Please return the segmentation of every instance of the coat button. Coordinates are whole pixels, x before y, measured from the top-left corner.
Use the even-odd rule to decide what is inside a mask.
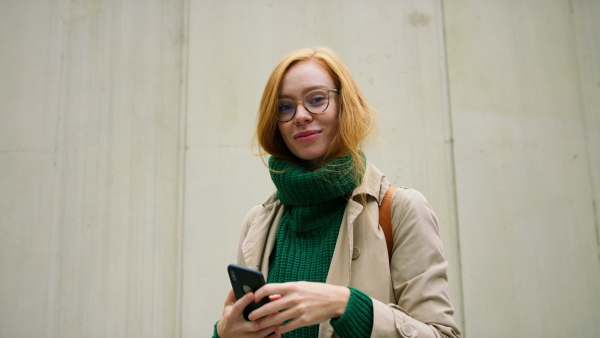
[[[406,324],[403,324],[401,328],[402,332],[406,337],[410,337],[412,334],[412,330],[410,326]]]
[[[356,248],[353,248],[352,255],[352,259],[355,260],[360,256],[361,252],[359,248],[358,247],[354,247]]]

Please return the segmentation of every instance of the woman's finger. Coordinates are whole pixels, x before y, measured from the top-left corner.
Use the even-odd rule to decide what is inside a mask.
[[[280,338],[281,336],[282,335],[275,331],[281,326],[279,325],[275,325],[260,330],[257,332],[257,336],[262,337],[276,338]]]
[[[234,294],[233,289],[230,289],[226,297],[225,302],[225,306],[231,306],[237,301]]]
[[[254,293],[250,292],[249,292],[237,301],[235,303],[232,308],[232,315],[237,316],[242,316],[244,310],[249,304],[253,302],[255,298]]]
[[[277,294],[272,294],[274,295],[270,295],[268,296],[270,301],[274,301],[280,299],[281,297],[281,295]]]

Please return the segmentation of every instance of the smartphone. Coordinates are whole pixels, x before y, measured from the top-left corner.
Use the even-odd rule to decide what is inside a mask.
[[[260,271],[248,268],[240,265],[231,264],[227,266],[228,273],[235,296],[238,300],[244,296],[247,292],[255,292],[266,283],[263,275]],[[249,313],[265,304],[269,302],[269,297],[264,297],[259,303],[252,302],[244,309],[243,313],[244,319],[248,321],[248,317]]]

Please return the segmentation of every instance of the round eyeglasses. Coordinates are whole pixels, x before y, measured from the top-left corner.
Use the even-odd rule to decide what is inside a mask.
[[[302,101],[304,107],[310,114],[319,114],[323,112],[328,108],[329,102],[329,92],[340,93],[340,91],[336,89],[317,89],[308,92]],[[281,122],[287,122],[292,120],[296,114],[297,100],[285,99],[280,99],[278,102],[276,119]]]

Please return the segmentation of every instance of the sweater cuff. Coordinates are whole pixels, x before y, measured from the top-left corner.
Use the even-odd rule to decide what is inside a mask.
[[[348,287],[351,293],[345,312],[341,317],[332,319],[331,324],[338,336],[342,338],[359,337],[370,337],[373,326],[373,303],[370,297],[361,291],[352,287]]]
[[[214,329],[212,338],[219,338],[218,332],[217,330],[217,326],[219,322],[220,321],[217,321],[214,326]]]

